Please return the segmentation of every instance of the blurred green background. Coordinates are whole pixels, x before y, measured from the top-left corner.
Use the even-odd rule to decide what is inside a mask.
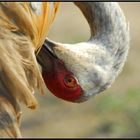
[[[59,137],[66,137],[70,138],[75,137],[140,137],[140,73],[140,19],[140,2],[121,2],[119,3],[125,14],[130,26],[130,32],[131,38],[130,49],[128,57],[123,70],[114,83],[109,89],[104,92],[97,95],[86,102],[80,104],[67,102],[57,98],[51,94],[47,91],[45,96],[42,96],[37,93],[36,94],[39,103],[39,107],[35,110],[31,110],[22,105],[23,114],[21,124],[21,131],[23,137],[45,137],[50,138]],[[73,43],[86,40],[90,37],[88,24],[77,7],[71,2],[66,2],[62,3],[53,25],[49,33],[48,37],[56,41],[68,43]]]

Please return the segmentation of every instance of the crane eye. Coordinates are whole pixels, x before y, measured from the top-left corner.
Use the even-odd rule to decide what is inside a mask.
[[[67,87],[68,87],[72,88],[77,86],[78,85],[77,80],[73,75],[67,75],[66,77],[65,75],[64,82]]]

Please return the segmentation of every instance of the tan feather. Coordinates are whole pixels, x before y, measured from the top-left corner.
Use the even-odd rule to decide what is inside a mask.
[[[0,101],[1,99],[0,106],[0,117],[4,118],[4,112],[8,116],[8,120],[4,119],[5,120],[0,120],[0,127],[4,127],[0,131],[0,137],[6,136],[13,137],[20,137],[19,122],[21,111],[20,112],[19,102],[23,102],[28,107],[32,109],[36,108],[38,103],[33,93],[37,90],[41,93],[45,93],[45,85],[40,72],[39,66],[36,59],[35,53],[39,51],[47,35],[48,31],[57,11],[59,4],[54,2],[54,6],[53,10],[50,10],[50,2],[41,2],[41,14],[37,15],[31,7],[31,2],[1,2],[0,5]],[[8,126],[5,126],[7,122]]]
[[[54,2],[54,7],[51,11],[50,8],[50,3],[48,2],[42,2],[41,14],[40,15],[36,15],[30,6],[30,2],[1,2],[0,5],[0,15],[3,15],[0,17],[4,18],[1,20],[0,19],[0,24],[1,26],[5,25],[6,24],[8,29],[13,30],[19,30],[19,31],[27,36],[29,36],[33,42],[34,46],[36,50],[40,48],[43,43],[45,39],[51,24],[58,10],[59,4],[60,6],[59,2]],[[3,24],[4,20],[2,20],[5,19],[5,24],[4,23]],[[2,21],[2,25],[1,23]]]

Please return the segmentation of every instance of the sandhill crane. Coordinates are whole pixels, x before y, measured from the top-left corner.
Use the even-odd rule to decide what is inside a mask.
[[[73,102],[83,102],[90,98],[91,96],[104,90],[111,86],[111,85],[122,69],[128,53],[129,45],[129,29],[122,11],[117,3],[105,2],[74,2],[76,6],[78,6],[87,20],[91,30],[91,37],[88,41],[75,44],[64,44],[55,42],[48,39],[45,40],[48,29],[57,11],[59,4],[54,2],[53,8],[49,8],[51,3],[47,2],[43,3],[21,2],[12,3],[2,2],[0,4],[0,53],[1,51],[0,60],[0,66],[1,70],[0,79],[0,100],[1,98],[0,107],[0,137],[21,137],[19,126],[21,112],[19,104],[21,102],[25,103],[30,108],[35,108],[37,105],[37,101],[33,94],[36,88],[43,94],[46,85],[51,92],[56,96],[65,100]],[[37,59],[42,68],[42,76],[38,65]]]

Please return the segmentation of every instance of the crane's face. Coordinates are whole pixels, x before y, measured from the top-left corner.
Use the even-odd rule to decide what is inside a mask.
[[[78,80],[74,74],[66,68],[65,63],[60,59],[53,54],[49,49],[44,46],[43,46],[38,55],[37,54],[37,59],[40,64],[42,67],[42,76],[47,87],[51,92],[52,93],[56,96],[67,101],[69,101],[73,102],[76,100],[78,100],[83,93],[83,91],[78,81]]]
[[[105,89],[107,84],[106,83],[106,74],[98,65],[94,65],[94,60],[95,62],[94,54],[90,55],[91,50],[89,48],[89,53],[87,55],[84,46],[83,49],[84,51],[78,49],[78,46],[75,46],[77,50],[73,48],[69,49],[69,47],[63,46],[59,47],[59,46],[53,48],[53,54],[50,50],[49,54],[43,47],[39,54],[38,60],[42,66],[42,75],[46,85],[49,90],[56,96],[62,99],[73,102],[83,102],[87,100],[91,96]],[[74,52],[70,50],[75,50]],[[77,51],[80,51],[76,53],[75,52]],[[92,58],[89,57],[92,56]]]

